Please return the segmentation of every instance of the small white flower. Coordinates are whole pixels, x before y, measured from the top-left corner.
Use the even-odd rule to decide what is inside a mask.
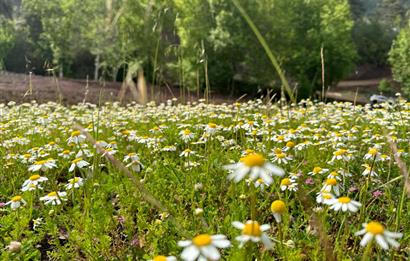
[[[262,241],[262,242],[267,249],[272,249],[273,245],[271,241],[264,231],[266,231],[270,229],[270,225],[268,224],[261,225],[256,221],[249,220],[244,224],[240,222],[236,221],[235,220],[232,224],[235,228],[239,229],[242,231],[242,235],[236,237],[236,240],[240,242],[240,247],[242,247],[246,242],[250,241],[254,242],[258,242]]]
[[[269,186],[273,181],[272,175],[280,176],[284,176],[284,171],[280,168],[266,161],[266,160],[261,154],[255,153],[251,153],[243,157],[242,157],[238,163],[230,164],[223,167],[231,172],[228,176],[229,179],[233,179],[235,183],[242,180],[245,176],[249,174],[249,179],[254,180],[261,178]]]
[[[75,143],[73,144],[78,144],[82,142],[86,139],[86,136],[82,134],[81,133],[81,132],[77,130],[72,132],[71,131],[71,136],[67,139],[67,143],[70,144]]]
[[[340,197],[336,199],[333,199],[332,201],[332,205],[331,203],[330,209],[332,209],[336,211],[343,210],[341,211],[345,212],[349,210],[351,212],[357,212],[358,208],[362,206],[362,204],[356,201],[352,200],[348,197]]]
[[[328,205],[332,205],[334,198],[335,198],[334,195],[329,192],[325,191],[321,191],[317,193],[316,202],[318,203],[322,203]]]
[[[34,164],[30,166],[28,170],[34,172],[41,170],[44,171],[57,167],[56,162],[54,159],[50,158],[51,159],[42,160],[34,162]]]
[[[371,175],[369,176],[374,177],[378,175],[374,170],[374,165],[373,167],[367,164],[363,164],[362,166],[366,168],[365,169],[362,173],[363,176],[366,176]]]
[[[383,225],[375,221],[370,222],[362,224],[363,229],[355,233],[356,236],[360,235],[364,235],[360,243],[363,248],[365,246],[375,237],[377,244],[385,250],[388,250],[390,244],[394,248],[398,248],[400,244],[394,239],[402,238],[402,233],[393,232],[387,231]]]
[[[180,156],[183,157],[188,157],[192,155],[195,155],[195,152],[189,149],[186,149],[182,152],[181,152]]]
[[[36,174],[31,176],[26,180],[25,181],[22,186],[22,191],[31,191],[37,189],[42,189],[42,187],[38,184],[48,180],[48,178],[40,176],[41,175]]]
[[[45,201],[45,204],[48,205],[48,204],[55,205],[60,205],[62,200],[64,201],[68,200],[64,197],[66,197],[66,192],[54,192],[56,191],[48,193],[46,196],[40,198],[41,201]]]
[[[322,188],[321,191],[328,192],[330,192],[329,193],[333,191],[337,197],[338,196],[340,195],[340,187],[338,182],[337,179],[333,178],[329,178],[325,180]]]
[[[83,160],[84,159],[80,157],[78,158],[77,158],[73,160],[71,165],[68,171],[70,172],[74,171],[75,167],[78,167],[80,169],[86,167],[90,165],[87,161]]]
[[[291,191],[297,191],[298,188],[297,187],[298,184],[297,184],[295,179],[291,178],[284,178],[281,180],[280,187],[282,191],[288,190]]]
[[[182,140],[186,143],[193,139],[194,138],[194,134],[188,129],[184,129],[179,132],[179,134]]]
[[[186,261],[203,260],[219,260],[221,256],[217,248],[225,248],[230,247],[231,243],[227,239],[225,235],[216,235],[200,234],[191,240],[178,241],[178,246],[185,248],[181,254],[181,258]]]
[[[21,196],[17,195],[17,196],[12,197],[10,201],[5,204],[6,205],[10,205],[13,210],[18,209],[22,204],[25,205],[26,203],[26,202]]]
[[[82,186],[83,184],[83,178],[79,177],[75,177],[73,178],[68,180],[68,184],[65,185],[65,188],[68,190],[74,188],[78,188]]]
[[[328,172],[328,169],[319,167],[320,166],[315,166],[311,172],[308,172],[308,174],[314,176],[314,175],[323,174]]]
[[[172,256],[165,256],[159,255],[157,256],[156,256],[152,259],[148,261],[177,261],[176,257]]]

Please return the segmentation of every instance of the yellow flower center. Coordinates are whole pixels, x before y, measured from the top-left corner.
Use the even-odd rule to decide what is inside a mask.
[[[334,171],[330,173],[331,176],[336,177],[338,176],[338,173]]]
[[[129,135],[130,133],[130,131],[128,130],[123,130],[122,133],[124,135]]]
[[[284,140],[284,136],[283,135],[279,135],[277,138],[277,140],[282,141]]]
[[[323,193],[322,196],[324,199],[332,199],[332,198],[331,194],[327,193]]]
[[[385,230],[383,225],[378,222],[374,221],[370,222],[366,225],[365,230],[370,233],[374,235],[382,234],[384,231]]]
[[[28,159],[29,158],[31,157],[31,154],[24,154],[24,156],[23,154],[24,158]]]
[[[291,180],[289,178],[285,178],[281,180],[281,185],[282,185],[286,186],[291,185]]]
[[[265,159],[261,154],[257,153],[251,153],[241,158],[240,161],[245,165],[249,167],[262,166],[264,165],[266,160]]]
[[[341,149],[337,150],[334,154],[335,156],[339,156],[343,155],[347,153],[347,150],[345,149]]]
[[[256,221],[251,221],[253,222],[246,223],[242,231],[242,234],[245,235],[256,237],[260,237],[262,233],[259,223]]]
[[[378,152],[379,151],[375,148],[370,148],[368,152],[368,154],[373,155],[371,156],[375,156]]]
[[[261,184],[264,183],[264,182],[262,178],[259,178],[258,180],[257,178],[257,182]]]
[[[277,154],[283,153],[281,152],[283,151],[279,148],[275,148],[274,153]]]
[[[73,137],[74,136],[78,136],[82,133],[78,130],[71,132],[71,136]]]
[[[79,157],[81,158],[77,158],[73,160],[72,159],[72,163],[75,164],[83,160],[83,158]]]
[[[157,256],[153,258],[153,261],[165,261],[168,259],[164,256],[160,255],[161,256]]]
[[[278,153],[280,154],[276,154],[277,158],[278,158],[282,159],[286,157],[286,154],[284,153]]]
[[[316,174],[320,172],[322,169],[321,167],[314,167],[314,168],[312,172]]]
[[[196,245],[198,247],[206,246],[211,244],[212,240],[210,235],[206,234],[201,234],[195,237],[194,237],[192,241],[194,245]]]
[[[184,135],[188,135],[192,133],[191,132],[189,129],[185,129],[183,132]]]
[[[348,197],[340,197],[339,199],[338,197],[338,202],[343,203],[341,204],[346,204],[350,202],[352,200]]]
[[[37,174],[35,175],[30,176],[29,180],[34,181],[39,179],[40,177],[41,176]]]
[[[184,152],[186,153],[190,153],[193,152],[189,149],[185,149]]]
[[[73,184],[77,183],[79,180],[79,178],[77,177],[73,177],[75,178],[71,179],[70,183]]]
[[[271,209],[273,213],[277,213],[281,214],[285,212],[286,211],[286,207],[285,203],[281,200],[275,200],[271,205]]]
[[[286,143],[286,147],[291,148],[293,148],[295,145],[295,143],[291,141],[289,141]]]
[[[70,150],[65,150],[61,153],[65,154],[69,154],[70,152]]]
[[[36,165],[42,165],[46,163],[47,163],[48,160],[39,160],[41,161],[37,161],[33,164]]]
[[[16,202],[23,200],[22,199],[22,197],[20,196],[15,196],[11,198],[11,201]]]
[[[49,194],[48,192],[48,197],[56,197],[57,196],[57,192],[50,192]]]
[[[336,186],[335,185],[337,184],[337,180],[333,178],[330,178],[326,180],[326,185]]]
[[[208,127],[213,129],[217,127],[218,126],[214,123],[208,123]]]

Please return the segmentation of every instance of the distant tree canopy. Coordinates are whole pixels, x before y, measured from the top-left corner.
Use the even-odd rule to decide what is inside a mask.
[[[190,89],[203,89],[207,81],[213,88],[223,91],[253,91],[259,88],[277,88],[281,85],[264,51],[248,25],[230,0],[64,0],[30,0],[12,1],[6,0],[0,6],[0,59],[7,69],[22,72],[29,70],[39,74],[50,70],[62,76],[115,80],[121,79],[131,63],[141,63],[151,83],[180,85]],[[310,95],[322,85],[321,52],[323,47],[325,86],[333,84],[347,75],[356,61],[379,63],[385,62],[393,35],[386,28],[402,19],[407,15],[397,7],[398,0],[374,0],[370,1],[352,0],[260,0],[256,1],[240,0],[241,4],[261,32],[293,86],[297,87],[299,97]],[[380,8],[391,10],[391,15],[379,23],[366,17],[375,17]],[[352,35],[356,37],[353,42]]]
[[[394,41],[391,49],[389,55],[389,61],[391,65],[394,79],[402,84],[402,88],[405,93],[410,97],[410,20],[409,23],[406,27],[402,29],[397,37]]]

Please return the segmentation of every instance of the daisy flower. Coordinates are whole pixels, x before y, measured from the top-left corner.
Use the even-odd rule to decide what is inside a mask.
[[[282,220],[282,216],[286,211],[286,206],[284,201],[280,200],[276,200],[272,202],[271,206],[271,210],[275,219],[277,223],[280,223]]]
[[[255,242],[259,242],[262,241],[262,242],[267,249],[272,249],[273,245],[267,234],[263,232],[266,231],[270,229],[270,225],[268,224],[261,225],[256,221],[249,220],[244,224],[240,222],[236,221],[235,220],[232,224],[235,228],[239,229],[243,232],[242,233],[241,235],[236,237],[236,240],[240,242],[240,247],[241,247],[249,241]]]
[[[211,122],[207,124],[205,128],[205,132],[210,135],[212,135],[216,133],[218,128],[217,124]]]
[[[254,185],[256,188],[260,187],[261,191],[263,191],[265,187],[266,185],[267,187],[267,185],[262,178],[257,179],[254,183]]]
[[[34,164],[30,166],[28,170],[34,172],[41,170],[42,171],[46,171],[49,169],[51,169],[57,167],[56,162],[54,159],[50,158],[49,159],[43,160],[38,161],[34,162]]]
[[[381,154],[376,147],[371,147],[373,148],[370,148],[366,154],[365,153],[364,159],[369,160],[369,159],[374,160],[372,159],[379,160],[381,155]]]
[[[334,152],[333,151],[333,156],[331,160],[331,162],[336,161],[334,160],[338,160],[349,161],[352,157],[348,150],[344,149],[339,149]]]
[[[288,162],[289,161],[293,159],[281,150],[282,149],[276,148],[273,154],[271,154],[273,157],[273,161],[278,163],[281,164],[287,164]]]
[[[331,192],[333,189],[333,191],[337,197],[338,196],[340,195],[340,187],[338,183],[337,179],[333,178],[327,178],[324,182],[324,184],[321,190],[322,191]]]
[[[348,197],[344,196],[345,197],[340,197],[336,199],[333,199],[330,208],[336,211],[343,210],[341,211],[345,212],[348,210],[351,212],[357,212],[358,208],[362,206],[362,204],[356,201],[352,200]]]
[[[149,261],[175,261],[177,260],[176,257],[172,256],[167,256],[159,255],[157,256],[156,256],[152,259]]]
[[[82,186],[83,184],[83,178],[79,177],[75,177],[73,178],[68,180],[68,184],[65,185],[65,188],[68,190],[74,188],[78,188]]]
[[[241,158],[239,162],[233,164],[225,165],[224,168],[232,172],[228,175],[228,179],[233,179],[235,183],[241,181],[248,173],[251,180],[255,180],[261,177],[265,183],[269,185],[273,182],[272,175],[280,176],[284,176],[284,171],[280,168],[266,161],[266,160],[261,154],[257,153],[251,153]]]
[[[185,149],[184,151],[180,153],[180,157],[188,157],[195,154],[195,152],[189,149]]]
[[[124,162],[131,161],[130,163],[126,165],[127,169],[129,167],[131,167],[132,170],[136,172],[140,172],[141,170],[144,166],[142,165],[138,156],[136,153],[130,153],[124,157]]]
[[[380,223],[376,221],[371,222],[362,224],[363,229],[355,233],[355,236],[364,235],[360,243],[363,248],[365,246],[375,237],[377,244],[385,250],[388,250],[390,244],[394,248],[399,248],[399,243],[395,239],[401,238],[404,235],[401,233],[387,231],[384,226]]]
[[[67,143],[70,144],[74,143],[75,144],[79,144],[79,143],[84,141],[86,138],[86,136],[80,133],[82,132],[78,130],[75,131],[71,132],[71,136],[67,139]]]
[[[183,247],[184,249],[181,254],[181,258],[186,261],[201,260],[220,260],[220,254],[217,248],[226,248],[231,246],[230,242],[225,235],[215,235],[201,234],[190,240],[184,240],[178,242],[178,246]]]
[[[372,177],[379,175],[374,171],[374,167],[373,166],[373,170],[371,166],[367,164],[363,164],[362,166],[366,168],[365,169],[362,173],[363,176],[367,176],[370,175]]]
[[[188,129],[184,129],[179,132],[179,134],[182,140],[186,143],[193,139],[194,138],[194,134]]]
[[[26,180],[25,181],[22,186],[22,191],[31,191],[36,189],[37,188],[42,189],[42,187],[38,184],[48,180],[48,178],[40,176],[41,175],[36,174],[31,176]]]
[[[62,200],[65,201],[68,199],[65,199],[66,195],[66,192],[56,192],[55,191],[48,193],[46,196],[42,197],[40,197],[40,201],[45,201],[45,204],[48,205],[48,204],[55,205],[60,205]]]
[[[329,171],[327,170],[329,169],[318,167],[320,166],[315,166],[311,172],[308,172],[308,174],[314,176],[312,175],[323,174]]]
[[[70,172],[74,171],[75,167],[78,167],[80,169],[86,167],[90,165],[87,161],[83,160],[84,159],[80,157],[78,158],[77,158],[73,160],[71,165],[68,171]]]
[[[62,152],[57,155],[65,159],[69,159],[73,153],[74,152],[72,152],[69,150],[63,150]]]
[[[113,155],[118,151],[116,150],[115,149],[111,147],[106,147],[108,148],[104,149],[104,151],[102,155],[102,157],[103,157],[108,154],[109,155]]]
[[[293,191],[297,191],[297,184],[295,180],[296,179],[288,178],[283,178],[280,183],[280,187],[282,191],[288,190]]]
[[[321,191],[317,193],[316,202],[318,203],[322,203],[328,205],[332,205],[334,198],[335,198],[334,195],[329,192],[325,191]]]
[[[12,197],[10,201],[5,204],[6,205],[10,205],[13,210],[18,209],[22,204],[25,205],[26,203],[26,202],[21,196],[17,195],[17,196]]]

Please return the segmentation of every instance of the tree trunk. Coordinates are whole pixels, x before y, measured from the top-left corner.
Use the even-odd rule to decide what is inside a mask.
[[[59,67],[59,78],[63,78],[64,74],[63,76],[63,64],[61,63]]]
[[[99,76],[99,71],[100,63],[99,59],[100,61],[100,56],[98,53],[95,58],[95,62],[94,67],[95,65],[94,76],[94,80],[97,81]]]

